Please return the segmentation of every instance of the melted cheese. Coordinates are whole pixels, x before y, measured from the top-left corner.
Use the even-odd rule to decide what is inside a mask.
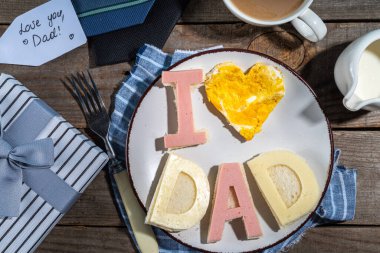
[[[311,212],[316,206],[320,198],[321,193],[317,182],[314,173],[303,158],[289,151],[272,151],[260,155],[251,160],[247,163],[258,185],[261,192],[280,226],[284,226]]]
[[[206,175],[200,167],[192,162],[183,158],[173,154],[169,154],[164,168],[152,200],[146,219],[146,223],[156,226],[169,231],[178,231],[188,229],[197,224],[203,217],[209,205],[210,191],[208,180]],[[178,187],[180,183],[183,187]]]

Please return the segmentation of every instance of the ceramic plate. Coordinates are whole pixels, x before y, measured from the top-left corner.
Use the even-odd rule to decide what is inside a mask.
[[[203,145],[175,150],[176,154],[193,161],[202,167],[209,178],[212,197],[217,167],[220,163],[233,162],[244,163],[256,155],[266,151],[281,149],[287,149],[295,152],[305,158],[313,170],[319,184],[322,197],[331,176],[333,148],[331,131],[327,120],[312,90],[295,72],[285,65],[267,56],[250,51],[229,49],[222,49],[201,53],[190,57],[173,66],[169,70],[203,69],[205,74],[216,65],[227,61],[235,63],[245,71],[257,62],[261,62],[275,66],[283,72],[286,94],[264,124],[262,131],[256,135],[252,141],[242,142],[232,134],[233,130],[226,126],[221,117],[208,102],[202,85],[194,90],[192,94],[195,123],[196,129],[208,129],[208,142]],[[167,133],[176,133],[176,109],[173,103],[173,92],[169,89],[162,86],[161,79],[157,79],[150,87],[141,100],[131,122],[126,153],[129,170],[134,189],[141,204],[147,209],[154,193],[162,168],[160,163],[166,152],[163,148],[163,136]],[[273,216],[258,189],[250,172],[246,170],[249,183],[263,233],[262,238],[251,240],[244,240],[244,228],[239,220],[225,224],[222,240],[216,243],[210,244],[205,243],[209,221],[211,203],[207,213],[200,223],[191,229],[176,233],[169,233],[173,238],[187,245],[200,250],[216,252],[240,252],[257,250],[269,247],[284,240],[297,231],[308,218],[306,216],[283,228],[279,229]]]

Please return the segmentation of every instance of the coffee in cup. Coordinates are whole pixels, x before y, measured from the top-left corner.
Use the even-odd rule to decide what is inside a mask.
[[[307,39],[314,42],[322,40],[325,36],[327,32],[327,28],[319,16],[309,9],[310,6],[313,2],[313,0],[223,0],[227,8],[238,18],[252,25],[265,26],[275,26],[291,22],[297,31]]]
[[[305,0],[231,0],[232,4],[234,4],[239,10],[247,15],[260,20],[266,20],[270,21],[279,20],[284,18],[290,15],[300,8],[304,1]]]

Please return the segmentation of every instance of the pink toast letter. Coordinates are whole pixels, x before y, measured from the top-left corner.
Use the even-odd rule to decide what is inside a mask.
[[[162,83],[165,85],[171,85],[175,88],[177,108],[178,126],[178,130],[176,134],[169,134],[164,136],[164,140],[165,148],[177,148],[197,145],[205,143],[207,140],[206,132],[196,132],[194,126],[194,121],[192,108],[191,91],[191,85],[202,83],[203,77],[202,70],[188,70],[186,71],[164,71],[162,74]]]
[[[247,239],[251,239],[256,238],[262,235],[260,225],[256,216],[256,212],[251,195],[250,194],[248,184],[245,173],[240,164],[236,163],[227,163],[219,166],[218,174],[215,187],[215,196],[208,235],[207,242],[212,243],[221,240],[225,222],[242,217],[245,228]],[[229,208],[229,194],[232,189],[234,190],[238,204],[237,207]]]

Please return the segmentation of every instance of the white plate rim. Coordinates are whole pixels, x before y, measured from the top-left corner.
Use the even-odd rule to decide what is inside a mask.
[[[315,214],[325,195],[331,179],[334,162],[334,143],[331,125],[325,113],[317,96],[314,91],[308,83],[294,70],[290,66],[271,56],[255,51],[246,49],[234,48],[223,48],[219,49],[214,49],[200,52],[189,56],[179,61],[164,71],[169,71],[183,63],[194,58],[209,54],[225,52],[246,53],[260,56],[266,58],[283,67],[293,74],[302,84],[306,86],[313,96],[319,107],[325,119],[329,134],[330,146],[330,163],[326,182],[320,198],[316,207],[308,216],[302,224],[301,224],[294,230],[281,239],[265,247],[253,250],[243,252],[241,253],[255,252],[259,252],[273,247],[288,239],[299,231],[310,219]],[[153,86],[161,79],[162,75],[160,74],[147,88],[140,98],[132,115],[129,123],[127,134],[125,151],[126,163],[129,178],[134,193],[140,205],[147,214],[147,209],[141,200],[137,192],[130,169],[129,158],[129,146],[131,133],[135,117],[142,102]],[[181,244],[182,244],[191,249],[209,253],[216,253],[218,252],[209,251],[192,246],[171,235],[171,233],[161,229],[166,234],[172,239]]]

